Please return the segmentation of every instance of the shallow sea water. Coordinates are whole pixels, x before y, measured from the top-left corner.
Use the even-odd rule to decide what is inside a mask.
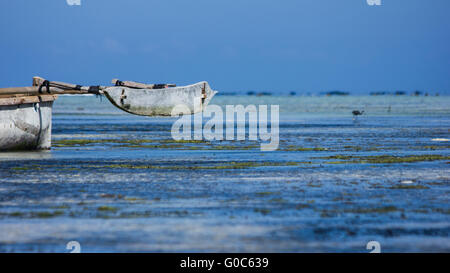
[[[259,149],[260,141],[211,141],[177,142],[172,139],[170,131],[175,118],[153,118],[134,116],[115,109],[107,100],[89,96],[62,96],[55,102],[53,121],[53,150],[42,152],[0,153],[0,252],[67,252],[66,243],[75,240],[81,244],[82,252],[250,252],[366,252],[367,241],[380,241],[382,252],[450,252],[450,164],[450,142],[434,140],[450,138],[450,97],[376,96],[312,97],[302,96],[216,96],[211,103],[223,106],[229,104],[280,104],[280,145],[278,151],[264,152]],[[350,112],[355,109],[365,110],[365,114],[354,121]]]

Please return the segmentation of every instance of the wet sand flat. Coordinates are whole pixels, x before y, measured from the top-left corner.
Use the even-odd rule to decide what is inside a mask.
[[[142,252],[367,252],[366,243],[372,240],[379,241],[383,252],[450,252],[450,167],[450,142],[441,140],[450,138],[450,97],[366,96],[327,97],[277,96],[256,97],[250,96],[218,96],[210,103],[222,106],[229,104],[280,104],[280,143],[278,151],[268,152],[260,151],[260,141],[174,141],[170,133],[174,118],[145,118],[121,113],[106,102],[92,96],[62,97],[55,102],[53,124],[53,150],[43,152],[0,153],[0,252],[66,252],[66,243],[73,240],[80,242],[83,252]],[[351,114],[353,109],[365,109],[365,114],[354,121]]]

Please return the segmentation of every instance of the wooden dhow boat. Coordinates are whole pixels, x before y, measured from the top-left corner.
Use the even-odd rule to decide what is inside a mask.
[[[59,94],[93,94],[106,96],[112,104],[122,110],[135,115],[154,116],[173,116],[194,114],[203,111],[217,91],[213,91],[206,81],[190,85],[177,87],[173,84],[146,84],[129,81],[122,81],[115,79],[112,82],[115,86],[83,86],[60,82],[52,82],[39,77],[33,77],[33,86],[27,87],[0,88],[0,151],[9,150],[24,150],[51,149],[52,105]]]

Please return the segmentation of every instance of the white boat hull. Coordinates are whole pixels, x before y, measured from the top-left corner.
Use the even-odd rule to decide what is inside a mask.
[[[0,98],[0,151],[11,150],[34,150],[51,149],[51,144],[52,108],[53,102],[57,97],[56,95],[43,95],[41,96],[15,97],[9,98]]]
[[[174,116],[182,114],[193,114],[203,111],[210,101],[217,92],[212,90],[207,82],[200,82],[192,85],[159,89],[136,89],[120,86],[106,88],[103,92],[108,99],[117,107],[131,114],[149,116]]]

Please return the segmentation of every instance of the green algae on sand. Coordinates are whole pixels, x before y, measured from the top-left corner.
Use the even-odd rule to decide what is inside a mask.
[[[366,163],[373,164],[379,164],[402,163],[412,163],[417,162],[432,161],[449,160],[450,156],[437,155],[417,155],[399,156],[387,155],[365,156],[342,155],[338,155],[323,157],[316,157],[316,159],[322,159],[326,160],[331,159],[336,159],[340,161],[329,161],[323,163],[330,164],[362,164]]]
[[[293,145],[289,145],[285,148],[282,148],[279,150],[284,151],[326,151],[330,150],[328,148],[320,147],[304,147]]]
[[[364,214],[381,214],[397,212],[403,212],[403,209],[398,208],[394,206],[382,206],[384,207],[363,208],[356,208],[337,210],[317,210],[321,213],[321,217],[329,217],[342,213]]]
[[[233,161],[231,162],[227,162],[222,165],[217,164],[215,165],[193,165],[189,166],[183,165],[170,165],[166,166],[162,165],[143,165],[121,164],[97,165],[91,165],[87,167],[98,168],[125,169],[156,169],[179,170],[209,170],[232,169],[242,169],[256,167],[284,166],[295,166],[299,164],[296,162],[239,162]]]
[[[101,206],[97,208],[98,211],[111,212],[116,212],[118,209],[114,207],[108,206]]]

